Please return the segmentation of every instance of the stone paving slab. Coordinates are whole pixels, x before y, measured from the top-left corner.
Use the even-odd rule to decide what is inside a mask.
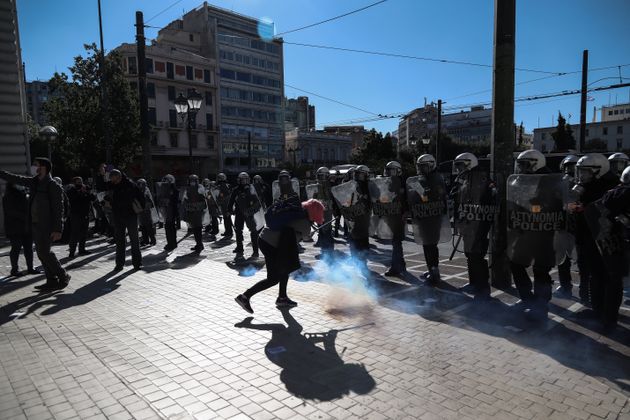
[[[512,294],[495,290],[496,300],[480,305],[455,289],[466,282],[464,261],[460,256],[448,262],[448,246],[442,249],[444,285],[439,289],[427,287],[416,279],[423,269],[420,249],[406,241],[404,250],[418,263],[408,279],[387,279],[381,276],[390,248],[379,244],[368,283],[353,278],[341,288],[326,276],[289,283],[289,293],[300,305],[290,311],[279,311],[273,306],[276,290],[265,291],[251,300],[256,314],[251,318],[236,305],[232,298],[265,275],[264,269],[247,277],[227,267],[233,245],[205,250],[200,257],[185,254],[191,243],[185,238],[175,254],[160,253],[161,246],[145,251],[145,270],[113,273],[112,247],[99,238],[90,243],[95,254],[69,262],[73,280],[63,292],[39,294],[32,289],[42,276],[3,280],[0,286],[0,419],[140,418],[211,418],[310,418],[402,418],[513,419],[550,418],[630,418],[630,357],[626,307],[621,332],[608,338],[599,335],[591,325],[575,318],[575,301],[552,300],[552,320],[544,327],[524,323],[508,305],[516,300]],[[317,249],[306,243],[302,260],[317,271]],[[0,250],[0,275],[8,273],[7,248]],[[63,256],[63,246],[54,249]]]

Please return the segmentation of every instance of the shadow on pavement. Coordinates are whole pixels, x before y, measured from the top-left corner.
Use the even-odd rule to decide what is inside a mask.
[[[286,308],[281,310],[284,319],[287,324],[251,324],[253,317],[248,317],[234,327],[258,330],[272,331],[272,337],[265,347],[265,353],[270,360],[282,369],[280,378],[286,387],[287,391],[299,398],[323,401],[330,401],[348,395],[351,391],[357,394],[366,394],[375,388],[376,383],[363,364],[345,363],[335,348],[335,341],[339,330],[331,330],[325,333],[302,334],[302,327]],[[323,349],[319,347],[318,343],[323,343]]]

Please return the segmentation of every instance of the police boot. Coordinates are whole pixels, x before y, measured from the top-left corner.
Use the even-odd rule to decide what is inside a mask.
[[[424,273],[423,275],[425,280],[428,284],[433,286],[437,285],[440,281],[440,274],[439,269],[436,265],[436,267],[430,267],[429,271]]]

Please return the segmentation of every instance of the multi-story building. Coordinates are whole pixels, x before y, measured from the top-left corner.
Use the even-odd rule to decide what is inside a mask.
[[[363,145],[364,137],[366,133],[365,127],[361,125],[351,126],[326,126],[322,129],[325,133],[341,135],[348,136],[352,138],[352,152],[359,148]]]
[[[585,146],[588,146],[588,142],[592,140],[600,140],[605,142],[607,146],[607,151],[614,152],[612,151],[630,150],[630,118],[623,120],[613,120],[589,123],[586,124],[585,137]],[[551,134],[556,131],[556,127],[547,127],[543,128],[534,129],[533,144],[534,148],[543,152],[549,152],[554,150],[555,145]],[[580,141],[580,132],[578,123],[570,125],[577,145]]]
[[[468,110],[442,115],[441,126],[441,133],[449,136],[454,142],[490,142],[492,123],[492,109],[479,106]],[[399,123],[398,131],[399,145],[407,146],[424,138],[430,138],[436,134],[438,129],[437,118],[437,107],[433,102],[421,108],[417,108],[403,117]]]
[[[273,38],[273,24],[209,5],[205,2],[201,6],[183,15],[181,19],[175,20],[159,31],[157,41],[158,45],[175,47],[189,51],[217,62],[218,113],[216,123],[220,129],[220,165],[225,171],[236,172],[247,170],[249,165],[253,171],[272,170],[284,159],[284,122],[282,100],[284,96],[283,44],[281,39]],[[251,149],[247,148],[250,141]]]
[[[0,80],[0,116],[0,168],[16,173],[25,174],[30,166],[30,150],[27,136],[26,117],[26,103],[23,68],[22,64],[16,5],[16,0],[5,0],[0,8],[0,60],[2,64],[2,76]],[[4,214],[0,209],[0,234],[4,229]],[[0,193],[4,192],[4,182],[0,182]]]
[[[168,173],[178,176],[190,174],[189,142],[192,143],[193,157],[195,172],[204,177],[210,174],[216,174],[220,169],[218,135],[216,120],[217,104],[216,61],[177,47],[156,44],[146,47],[147,90],[151,145],[153,175],[158,178]],[[174,102],[180,93],[185,97],[193,89],[203,96],[201,109],[196,113],[190,140],[187,131],[187,120],[183,120],[176,112]],[[137,89],[138,62],[136,44],[124,44],[115,49],[123,56],[123,68],[132,86]]]
[[[353,140],[352,136],[345,134],[330,133],[322,131],[302,131],[295,129],[286,133],[285,161],[286,161],[298,166],[302,164],[311,166],[332,166],[348,162],[352,153],[353,147]]]
[[[630,103],[623,104],[606,106],[601,107],[601,122],[613,121],[624,120],[630,119]]]
[[[35,123],[41,126],[47,125],[47,119],[43,109],[44,104],[49,100],[49,95],[50,95],[47,82],[39,81],[32,81],[30,82],[26,82],[26,100],[27,112]]]
[[[316,125],[315,122],[315,108],[313,105],[309,105],[309,98],[305,96],[300,96],[296,99],[285,99],[285,131],[291,131],[294,129],[305,131],[314,130]]]

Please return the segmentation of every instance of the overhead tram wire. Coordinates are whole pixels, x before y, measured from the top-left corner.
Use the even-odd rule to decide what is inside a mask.
[[[318,22],[286,31],[280,33],[275,36],[280,36],[310,28],[342,18],[365,10],[383,3],[387,2],[389,0],[381,0],[363,7],[331,18]]]
[[[161,11],[144,22],[147,23],[148,23],[153,20],[157,17],[164,13],[170,9],[183,1],[184,0],[178,0],[176,1]]]
[[[319,49],[323,49],[372,55],[391,57],[433,62],[450,64],[464,65],[487,68],[493,68],[493,65],[463,61],[435,58],[417,56],[395,53],[382,52],[376,51],[362,50],[340,47],[312,44],[283,41],[284,44]],[[558,75],[563,74],[563,72],[554,72],[534,69],[522,68],[515,68],[516,71],[539,73],[543,74]]]
[[[331,98],[309,91],[284,83],[285,86],[295,90],[309,94],[341,105],[354,109],[358,110],[365,113],[370,114],[374,116],[382,115],[348,104]]]

